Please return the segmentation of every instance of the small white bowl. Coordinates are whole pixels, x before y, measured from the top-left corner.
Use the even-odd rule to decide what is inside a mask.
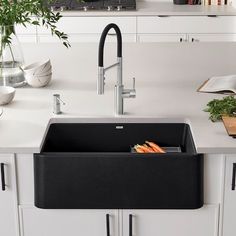
[[[25,74],[25,78],[28,84],[33,87],[37,88],[46,86],[51,80],[52,78],[52,73],[50,73],[50,74],[42,76],[36,76],[36,75],[34,76]]]
[[[13,87],[5,86],[0,86],[0,105],[5,105],[11,102],[13,99],[15,95],[15,89]]]
[[[38,72],[32,73],[26,73],[28,72],[24,73],[25,75],[38,76],[46,76],[52,73],[52,68],[48,69],[50,70],[40,72],[39,74]]]
[[[52,69],[50,60],[49,58],[47,61],[38,62],[25,66],[23,69],[26,74],[38,74],[46,72]]]

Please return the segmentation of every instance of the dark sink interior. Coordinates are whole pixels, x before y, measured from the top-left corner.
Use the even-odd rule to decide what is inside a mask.
[[[136,144],[142,144],[147,140],[156,142],[159,145],[163,147],[181,147],[182,153],[196,153],[189,126],[186,124],[164,123],[149,124],[145,123],[137,124],[132,123],[126,124],[116,124],[110,123],[102,124],[100,123],[96,124],[92,123],[88,124],[79,124],[62,123],[58,124],[52,124],[49,129],[41,152],[130,152],[132,146]]]
[[[53,209],[193,209],[200,208],[203,204],[203,154],[197,154],[189,126],[183,123],[59,123],[50,125],[40,154],[34,154],[35,182],[35,205],[40,208]],[[147,140],[153,141],[163,147],[178,147],[182,151],[162,154],[143,154],[131,153],[131,147],[137,143],[142,144]]]

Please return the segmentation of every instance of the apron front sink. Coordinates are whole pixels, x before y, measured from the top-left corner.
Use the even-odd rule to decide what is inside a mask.
[[[196,152],[189,125],[184,123],[56,123],[50,125],[44,141],[41,153],[34,155],[35,195],[35,205],[40,208],[51,209],[193,209],[200,208],[203,204],[203,155]],[[152,141],[163,147],[175,147],[182,152],[168,152],[164,154],[140,154],[131,152],[131,147],[137,143],[142,144],[147,140]]]

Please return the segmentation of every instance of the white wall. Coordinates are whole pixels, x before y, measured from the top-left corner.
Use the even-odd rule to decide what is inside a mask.
[[[209,77],[215,75],[232,74],[236,74],[236,43],[186,43],[180,44],[171,43],[163,44],[165,43],[134,44],[128,43],[123,45],[124,69],[125,82],[127,77],[131,79],[135,75],[139,81],[146,80],[154,80],[158,79],[163,80],[167,77],[180,80],[185,79],[195,81],[203,81]],[[26,63],[30,63],[45,58],[51,58],[53,65],[54,78],[71,78],[78,77],[78,81],[90,81],[95,83],[97,76],[97,60],[98,44],[91,43],[89,44],[82,43],[80,44],[73,44],[71,48],[67,49],[60,44],[23,44],[23,49],[25,57]],[[116,58],[116,43],[107,43],[105,47],[105,66],[114,62]],[[115,77],[115,71],[109,71],[106,77]],[[79,76],[83,74],[86,78]]]

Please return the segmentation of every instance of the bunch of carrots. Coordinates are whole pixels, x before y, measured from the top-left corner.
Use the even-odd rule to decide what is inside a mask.
[[[155,142],[145,141],[145,143],[141,145],[138,144],[134,146],[134,150],[138,153],[165,153],[165,151],[159,146],[155,143],[153,143]]]

